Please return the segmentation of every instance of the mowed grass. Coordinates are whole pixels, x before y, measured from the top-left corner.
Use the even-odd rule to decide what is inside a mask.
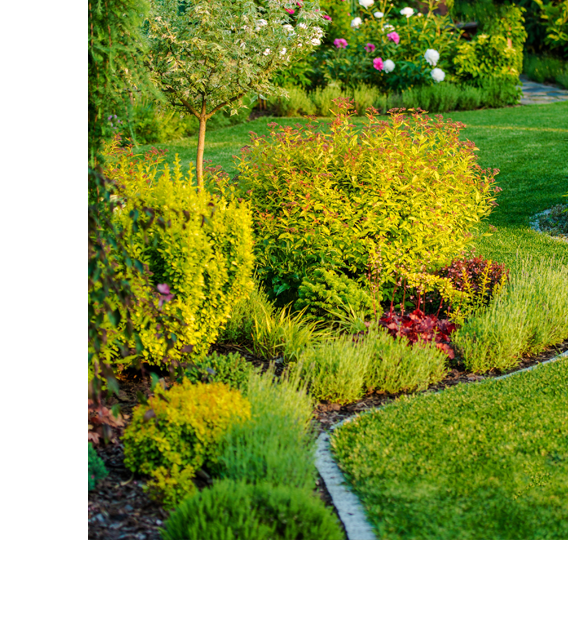
[[[474,385],[459,385],[442,392],[402,398],[379,411],[367,413],[337,429],[332,438],[332,447],[339,464],[359,498],[378,537],[384,539],[564,539],[568,537],[568,375],[568,359],[560,360],[502,380],[490,380]]]

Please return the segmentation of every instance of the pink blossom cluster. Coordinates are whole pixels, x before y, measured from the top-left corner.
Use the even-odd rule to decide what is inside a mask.
[[[338,48],[345,48],[348,46],[348,42],[344,39],[340,38],[336,39],[335,39],[333,43]]]

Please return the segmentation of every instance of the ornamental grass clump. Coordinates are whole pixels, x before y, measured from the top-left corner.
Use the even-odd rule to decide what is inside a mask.
[[[482,218],[487,217],[496,203],[495,170],[482,170],[477,163],[474,143],[458,138],[464,124],[444,121],[440,115],[433,119],[420,112],[393,111],[387,121],[369,111],[361,129],[351,124],[352,108],[347,100],[337,99],[335,103],[335,117],[331,124],[314,120],[299,128],[279,127],[275,122],[268,137],[252,136],[250,146],[243,149],[239,165],[241,194],[252,203],[256,244],[257,272],[270,296],[289,301],[297,299],[300,283],[322,266],[355,280],[364,286],[371,257],[381,256],[381,298],[389,296],[399,277],[401,267],[408,273],[428,271],[449,264],[472,240]]]
[[[517,268],[512,271],[509,282],[502,291],[488,306],[471,317],[453,335],[452,342],[462,357],[467,369],[473,372],[485,372],[493,369],[506,370],[517,366],[523,356],[537,354],[546,348],[568,338],[568,266],[551,259],[536,261],[529,256],[519,261]]]

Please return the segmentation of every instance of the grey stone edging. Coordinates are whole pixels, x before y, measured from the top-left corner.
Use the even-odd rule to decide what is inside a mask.
[[[362,504],[356,495],[350,490],[346,481],[331,453],[330,442],[330,433],[322,432],[317,439],[316,466],[323,480],[346,531],[348,540],[377,540],[372,528],[367,520]],[[508,377],[538,368],[539,366],[554,362],[563,358],[568,358],[568,350],[558,355],[535,365],[496,377],[492,377],[484,380],[501,380]],[[388,404],[366,410],[348,417],[330,427],[330,431],[334,431],[345,423],[363,415],[381,410],[390,404]],[[437,394],[446,390],[439,390],[433,393]],[[476,383],[467,383],[468,386]]]
[[[548,236],[550,238],[563,242],[568,243],[568,237],[560,235],[555,236],[555,235],[548,234],[546,230],[542,230],[539,226],[539,218],[547,215],[551,213],[552,209],[548,209],[533,216],[529,223],[530,228],[534,231],[541,234]]]

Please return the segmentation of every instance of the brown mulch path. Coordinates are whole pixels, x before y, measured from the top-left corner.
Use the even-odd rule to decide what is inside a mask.
[[[151,540],[160,539],[160,530],[169,513],[158,503],[150,499],[142,489],[145,477],[133,474],[125,468],[123,461],[123,447],[120,441],[123,430],[118,429],[110,442],[105,445],[101,442],[97,447],[97,452],[104,462],[109,474],[105,479],[98,482],[96,488],[88,494],[88,540]],[[327,430],[334,424],[349,416],[384,404],[399,397],[394,395],[373,394],[353,403],[346,405],[320,403],[315,409],[314,419],[318,432]],[[109,406],[120,402],[122,415],[127,422],[137,404],[137,391],[146,396],[150,395],[150,379],[134,372],[124,374],[120,380],[120,400],[112,397],[106,402]],[[428,391],[438,391],[465,382],[481,381],[488,377],[497,376],[502,373],[495,372],[480,376],[457,368],[452,370],[444,380],[430,387]],[[519,365],[505,374],[543,362],[568,349],[568,339],[536,356],[523,359]],[[238,350],[256,365],[268,366],[268,362],[258,360],[239,348],[215,345],[214,349],[221,353]],[[325,503],[335,510],[322,478],[318,477],[317,492]],[[195,484],[201,488],[212,483],[206,472],[202,471]],[[276,362],[277,374],[282,372],[282,362]],[[169,384],[169,377],[164,377],[165,383]]]

